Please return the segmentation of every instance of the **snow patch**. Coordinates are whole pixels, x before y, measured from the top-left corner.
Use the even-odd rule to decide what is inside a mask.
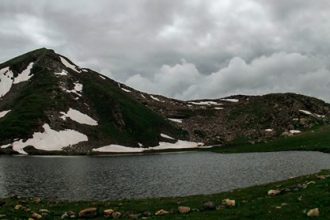
[[[12,77],[13,79],[13,72],[8,68],[10,67],[5,67],[7,68],[0,69],[0,97],[1,97],[7,94],[10,90],[12,86],[13,82]]]
[[[152,95],[149,96],[154,100],[159,101],[160,101],[158,98]]]
[[[0,114],[0,118],[4,117],[5,115],[11,111],[12,110],[9,110],[5,111],[1,111]]]
[[[299,110],[299,112],[300,112],[307,115],[311,115],[313,114],[309,111],[305,110]]]
[[[240,101],[237,99],[231,99],[227,98],[229,99],[226,98],[225,99],[221,99],[221,101],[231,102],[236,103]]]
[[[76,66],[72,64],[65,58],[61,56],[60,57],[61,61],[63,65],[72,70],[79,73],[82,71],[78,70],[77,66]]]
[[[27,146],[32,146],[37,149],[42,150],[51,151],[55,151],[62,150],[63,147],[67,147],[84,141],[88,141],[88,137],[85,135],[77,131],[69,129],[58,131],[51,129],[47,123],[43,125],[44,132],[34,132],[33,137],[24,142],[21,140],[16,141],[8,145],[1,146],[1,148],[5,148],[13,145],[13,150],[21,154],[27,154],[23,149]]]
[[[292,134],[298,134],[302,132],[299,130],[290,130],[289,132]]]
[[[177,123],[182,123],[183,120],[181,119],[172,118],[168,118],[169,120]]]
[[[220,105],[222,104],[214,101],[198,101],[200,102],[193,101],[188,102],[195,105]]]
[[[83,88],[83,85],[81,83],[77,82],[75,82],[74,85],[74,90],[78,93],[82,92]]]
[[[123,88],[121,88],[122,90],[128,93],[132,92],[131,91],[127,89]]]
[[[316,117],[321,118],[325,118],[327,116],[323,115],[315,114]]]
[[[300,112],[307,115],[319,117],[317,118],[325,118],[325,115],[322,115],[310,112],[311,111],[303,110],[299,110],[299,112]]]
[[[218,110],[223,110],[225,108],[221,107],[216,107],[213,109]]]
[[[162,133],[160,135],[161,137],[174,140],[174,138]]]
[[[105,80],[106,80],[106,77],[105,77],[100,74],[99,73],[99,77]]]
[[[266,132],[272,132],[274,130],[272,129],[268,128],[270,129],[265,129]]]
[[[114,144],[94,149],[93,150],[94,152],[115,153],[136,153],[149,151],[153,150],[157,150],[178,149],[188,149],[199,148],[203,148],[203,143],[192,142],[180,140],[179,139],[176,143],[160,142],[158,146],[145,148],[138,148],[128,147],[120,145],[114,145]]]
[[[82,96],[81,93],[83,89],[83,84],[79,83],[80,82],[75,82],[74,84],[74,88],[71,90],[67,90],[67,89],[62,87],[63,90],[68,93],[73,93],[79,96]],[[76,100],[78,99],[77,97]]]
[[[80,111],[70,108],[67,113],[61,112],[62,116],[60,117],[64,120],[66,120],[66,118],[70,118],[72,120],[77,122],[81,124],[85,124],[89,125],[94,126],[98,125],[98,122],[89,116],[85,114],[80,112]]]
[[[55,72],[55,75],[64,76],[65,76],[69,73],[65,70],[60,71],[62,72]]]
[[[24,70],[15,78],[13,83],[16,84],[26,81],[28,81],[33,75],[32,73],[31,75],[31,70],[34,64],[32,61],[27,67],[25,70]]]
[[[146,99],[144,98],[147,98],[142,94],[140,94],[142,98]]]

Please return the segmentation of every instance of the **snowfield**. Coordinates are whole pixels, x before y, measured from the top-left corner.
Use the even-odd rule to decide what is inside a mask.
[[[98,125],[98,122],[89,116],[75,109],[70,108],[67,113],[63,112],[61,112],[62,116],[60,117],[64,120],[66,120],[66,118],[70,118],[72,120],[77,122],[81,124],[84,124],[94,126]]]
[[[69,90],[63,87],[61,87],[62,89],[63,90],[68,93],[73,93],[79,96],[80,98],[82,95],[81,93],[83,89],[83,84],[79,83],[80,82],[75,82],[74,84],[74,88],[71,90]]]
[[[75,65],[71,64],[67,59],[61,56],[60,57],[61,61],[64,66],[76,72],[80,73],[82,71],[78,70],[78,69]]]
[[[16,84],[26,81],[28,81],[33,75],[32,73],[31,75],[31,70],[34,64],[32,61],[27,67],[25,70],[24,70],[15,78],[13,83]]]
[[[10,90],[12,86],[13,82],[12,77],[13,79],[13,73],[14,72],[10,71],[9,67],[7,67],[0,70],[0,97],[1,97],[7,94]]]
[[[28,67],[24,70],[15,78],[13,72],[8,68],[10,67],[6,67],[0,70],[0,97],[1,97],[7,94],[10,90],[13,84],[17,84],[22,82],[27,81],[34,75],[30,73],[34,63],[32,62],[27,66]]]
[[[5,115],[11,111],[12,110],[9,110],[5,111],[1,111],[0,114],[0,118],[4,117]]]
[[[138,148],[128,147],[120,145],[110,145],[94,149],[93,150],[94,152],[115,153],[131,153],[144,152],[154,150],[158,150],[179,149],[188,149],[199,148],[203,148],[203,144],[201,143],[192,142],[180,140],[179,139],[176,143],[160,142],[158,146],[145,148]]]
[[[88,137],[85,135],[77,131],[69,129],[58,131],[51,129],[47,123],[43,125],[44,132],[34,132],[33,137],[24,142],[23,140],[19,140],[7,145],[1,146],[1,148],[6,148],[13,145],[13,150],[21,154],[27,154],[23,149],[27,146],[32,146],[37,149],[41,150],[50,151],[60,151],[63,147],[67,147],[84,141],[88,141]]]

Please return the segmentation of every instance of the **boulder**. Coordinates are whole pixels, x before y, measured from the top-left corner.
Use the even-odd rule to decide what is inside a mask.
[[[310,217],[318,217],[320,214],[320,212],[318,208],[313,208],[315,209],[311,209],[307,212],[307,216]]]
[[[14,207],[15,210],[19,210],[24,208],[22,205],[18,204]]]
[[[105,217],[111,217],[113,212],[115,211],[112,209],[107,209],[103,211],[104,218]]]
[[[169,212],[163,209],[161,209],[155,212],[156,217],[157,216],[161,216],[169,214]]]
[[[93,208],[88,208],[84,209],[79,212],[79,217],[84,218],[92,218],[97,216],[97,208],[91,207]]]
[[[42,217],[43,216],[37,213],[33,213],[31,217],[34,219],[41,219]]]
[[[227,199],[229,198],[223,200],[223,204],[228,207],[235,207],[236,205],[236,201],[235,200]]]
[[[186,206],[179,206],[178,209],[179,213],[182,214],[186,214],[190,212],[191,210],[191,208]]]
[[[112,213],[112,218],[116,219],[120,218],[122,214],[120,212],[116,211]]]
[[[130,219],[140,219],[138,218],[142,215],[138,214],[129,214],[128,217]]]
[[[216,207],[215,203],[211,201],[206,201],[208,202],[203,203],[203,208],[206,210],[215,210],[216,208]]]
[[[276,190],[270,189],[272,190],[269,190],[267,194],[270,196],[275,196],[281,193],[281,190],[275,189]]]

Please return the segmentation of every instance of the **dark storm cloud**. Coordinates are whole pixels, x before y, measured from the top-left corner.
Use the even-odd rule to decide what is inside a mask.
[[[139,0],[135,1],[123,0],[96,0],[92,1],[82,0],[59,0],[55,1],[37,0],[32,1],[16,0],[1,0],[0,5],[0,45],[1,49],[0,60],[3,61],[21,53],[40,47],[52,48],[69,57],[79,65],[93,69],[142,90],[184,99],[222,96],[239,93],[258,94],[270,92],[298,92],[330,100],[329,89],[330,84],[329,57],[330,22],[328,18],[330,11],[330,3],[325,0],[293,0],[289,1],[279,0],[184,0],[180,1],[162,0]]]

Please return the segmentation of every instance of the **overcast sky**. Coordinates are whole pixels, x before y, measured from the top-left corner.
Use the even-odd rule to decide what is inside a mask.
[[[0,0],[0,63],[27,51],[42,47],[50,48],[68,57],[79,66],[91,68],[137,89],[181,99],[216,98],[236,94],[263,94],[273,92],[296,92],[321,98],[330,101],[330,18],[330,0],[324,0],[133,0],[30,0]]]

